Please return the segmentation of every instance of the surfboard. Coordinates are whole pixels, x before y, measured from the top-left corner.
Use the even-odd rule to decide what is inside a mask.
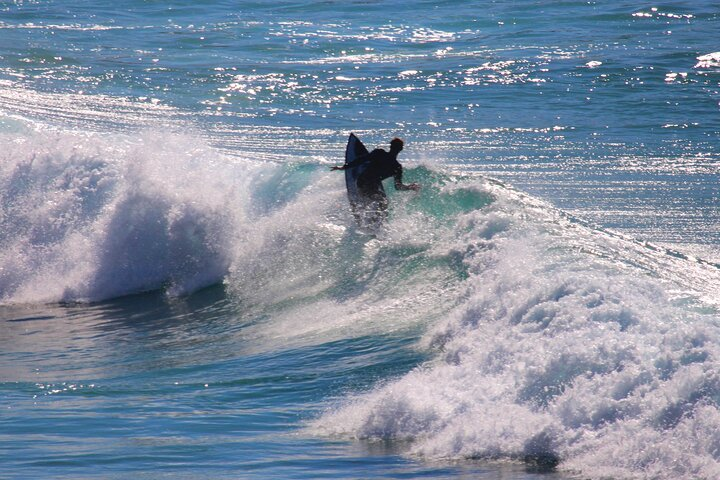
[[[373,235],[381,227],[387,217],[387,202],[382,184],[377,187],[382,195],[370,197],[362,193],[358,187],[358,180],[361,175],[370,165],[369,159],[345,170],[345,177],[348,197],[352,213],[360,229]],[[347,144],[345,156],[346,163],[350,163],[362,156],[368,155],[368,151],[358,137],[351,133]]]
[[[345,170],[345,178],[348,197],[351,207],[356,208],[354,207],[363,200],[358,189],[357,182],[359,176],[367,167],[369,163],[365,162]],[[357,136],[351,132],[346,148],[345,157],[345,164],[350,163],[361,156],[368,155],[368,150]]]

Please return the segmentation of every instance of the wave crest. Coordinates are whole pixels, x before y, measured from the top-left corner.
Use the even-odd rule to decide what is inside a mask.
[[[191,138],[160,133],[146,133],[137,138],[67,133],[35,134],[20,137],[5,135],[0,140],[4,157],[0,169],[2,199],[0,273],[0,301],[7,303],[29,303],[71,301],[90,301],[165,287],[176,294],[220,281],[227,270],[230,260],[230,246],[246,204],[247,167],[234,166]]]

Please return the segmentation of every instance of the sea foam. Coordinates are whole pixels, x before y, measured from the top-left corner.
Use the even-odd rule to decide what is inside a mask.
[[[147,132],[138,136],[87,134],[69,132],[33,133],[1,136],[0,189],[2,196],[0,274],[0,301],[7,303],[26,303],[99,300],[142,291],[163,288],[174,294],[190,291],[221,280],[228,269],[233,243],[242,227],[248,201],[249,161],[242,166],[228,162],[191,136]]]
[[[716,310],[673,283],[683,276],[675,270],[706,271],[702,281],[716,283],[716,267],[685,259],[568,222],[566,217],[506,188],[495,189],[497,200],[489,207],[458,216],[457,229],[445,241],[462,254],[469,274],[459,306],[429,325],[420,345],[434,358],[404,376],[348,398],[310,424],[310,432],[369,441],[404,440],[410,445],[408,453],[430,459],[513,459],[581,473],[588,478],[718,478],[720,471],[717,427],[720,390],[720,349],[717,345],[720,329]]]

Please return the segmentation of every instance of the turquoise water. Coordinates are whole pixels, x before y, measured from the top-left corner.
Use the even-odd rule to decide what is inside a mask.
[[[534,479],[608,478],[719,478],[720,358],[718,188],[720,61],[716,40],[720,11],[712,2],[631,3],[627,2],[298,2],[276,2],[3,2],[0,11],[0,478],[429,478]],[[350,131],[374,148],[402,135],[406,181],[422,184],[421,192],[391,192],[389,221],[375,236],[356,229],[347,205],[342,175],[327,168],[341,162]]]

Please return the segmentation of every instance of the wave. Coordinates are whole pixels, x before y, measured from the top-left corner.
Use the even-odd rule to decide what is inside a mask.
[[[410,445],[407,453],[429,459],[513,459],[574,472],[590,478],[717,478],[720,473],[718,442],[720,383],[719,316],[711,301],[717,300],[718,266],[599,230],[505,186],[490,184],[486,187],[496,200],[484,208],[457,214],[451,235],[442,241],[454,244],[468,273],[458,304],[429,324],[420,345],[433,358],[411,372],[345,399],[307,427],[314,434],[383,442],[390,440]]]
[[[246,173],[252,166],[231,165],[189,137],[160,133],[147,133],[138,137],[72,133],[28,133],[1,136],[2,158],[0,169],[1,214],[0,221],[0,300],[4,303],[34,303],[100,300],[162,287],[173,293],[187,292],[221,280],[229,265],[231,246],[246,213],[243,188],[252,176]]]
[[[228,296],[241,303],[244,315],[259,319],[244,328],[247,338],[261,338],[258,349],[372,334],[420,334],[419,346],[431,359],[402,377],[382,380],[376,387],[347,397],[307,426],[312,434],[408,444],[408,454],[431,459],[514,459],[582,473],[585,477],[712,478],[719,476],[718,450],[720,419],[717,402],[720,397],[717,296],[720,275],[715,264],[595,228],[501,183],[477,176],[442,173],[424,165],[408,168],[408,178],[424,185],[420,193],[392,192],[390,222],[374,237],[354,229],[341,178],[319,162],[259,162],[223,154],[192,135],[149,130],[140,135],[34,131],[14,127],[14,133],[0,135],[0,301],[5,304],[96,301],[153,289],[179,296],[222,281]]]
[[[215,283],[225,282],[227,290],[250,305],[266,308],[292,298],[310,299],[322,294],[337,298],[352,295],[353,285],[372,284],[399,261],[411,258],[423,263],[414,270],[431,278],[432,261],[451,271],[451,259],[432,260],[431,243],[445,216],[463,208],[473,208],[491,201],[482,192],[437,194],[439,186],[428,189],[424,213],[412,206],[381,234],[380,240],[356,232],[349,214],[341,177],[317,163],[304,163],[304,159],[282,164],[225,155],[193,134],[152,130],[136,135],[61,131],[42,133],[29,127],[1,135],[0,193],[2,197],[0,224],[0,302],[10,303],[89,302],[161,288],[171,295],[185,294]],[[436,216],[435,226],[418,232],[416,215]]]

